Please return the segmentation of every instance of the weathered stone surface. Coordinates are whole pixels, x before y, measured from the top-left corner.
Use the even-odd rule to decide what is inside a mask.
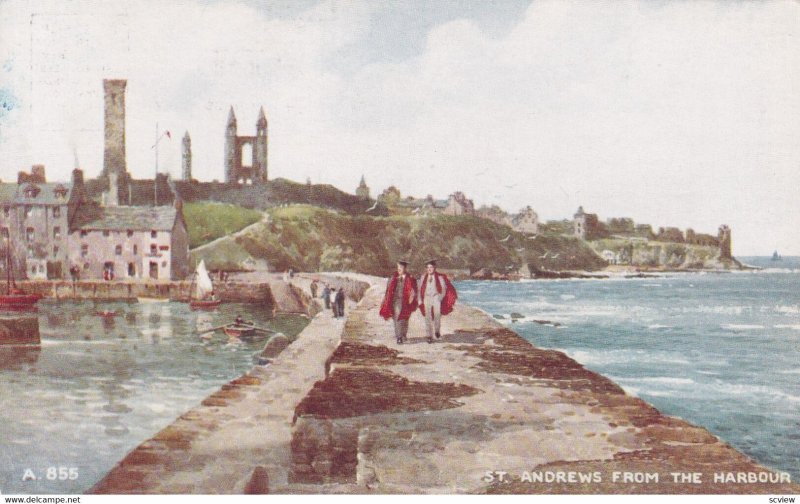
[[[276,358],[290,343],[289,338],[283,334],[279,333],[272,336],[267,342],[261,354],[261,357],[270,358]]]
[[[266,468],[262,466],[257,466],[254,470],[249,481],[246,485],[243,493],[247,495],[265,494],[269,494],[269,477]]]

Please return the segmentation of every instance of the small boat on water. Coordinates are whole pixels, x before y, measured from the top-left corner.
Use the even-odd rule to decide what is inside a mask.
[[[192,309],[211,309],[215,308],[221,304],[221,300],[215,297],[213,283],[207,270],[203,259],[201,260],[197,267],[192,281],[191,296],[189,304]]]
[[[775,250],[772,256],[771,260],[774,261],[781,261],[782,259],[782,257],[778,254],[777,250]]]
[[[229,337],[241,338],[250,337],[254,335],[257,329],[253,326],[244,324],[231,324],[224,327],[223,330]]]
[[[137,302],[142,303],[165,303],[169,302],[169,298],[164,298],[142,297],[137,297]]]

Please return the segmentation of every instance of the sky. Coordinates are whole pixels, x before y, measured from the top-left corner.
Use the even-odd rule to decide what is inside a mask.
[[[187,130],[192,138],[194,177],[203,180],[223,179],[224,130],[229,107],[235,107],[240,135],[254,135],[259,106],[264,106],[269,122],[269,177],[331,184],[353,193],[363,173],[374,195],[393,184],[405,195],[444,197],[460,189],[479,206],[496,204],[511,212],[530,204],[543,220],[570,218],[580,205],[603,218],[626,216],[642,223],[715,233],[720,223],[732,226],[735,255],[800,254],[800,40],[800,2],[680,1],[617,2],[488,0],[388,1],[283,0],[279,1],[143,0],[139,2],[0,0],[0,180],[14,180],[18,170],[45,163],[49,179],[65,180],[76,165],[93,177],[103,168],[103,78],[127,78],[127,157],[129,171],[137,178],[151,177],[155,170],[153,145],[157,131],[170,130],[172,138],[159,141],[159,170],[180,176],[180,139]]]

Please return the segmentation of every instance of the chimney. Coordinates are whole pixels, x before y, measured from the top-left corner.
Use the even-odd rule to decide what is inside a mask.
[[[36,164],[31,166],[31,178],[33,182],[42,183],[46,183],[45,170],[45,165],[41,164]]]
[[[77,168],[72,171],[72,180],[73,188],[80,186],[83,186],[84,181],[82,169]]]
[[[106,206],[115,207],[119,205],[118,173],[114,172],[109,172],[108,177],[109,181],[109,185],[108,194],[106,198]]]

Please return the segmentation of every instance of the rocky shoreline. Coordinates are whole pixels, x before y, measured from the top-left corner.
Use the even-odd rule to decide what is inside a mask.
[[[787,482],[788,475],[769,471],[708,432],[677,418],[665,416],[641,399],[630,396],[609,379],[588,370],[561,352],[538,349],[476,308],[460,304],[443,322],[443,338],[432,345],[425,342],[420,317],[412,317],[410,344],[395,346],[388,323],[377,317],[377,307],[383,293],[384,282],[372,278],[373,285],[356,306],[351,305],[346,322],[333,319],[326,310],[318,314],[304,332],[267,366],[259,366],[226,386],[131,453],[90,491],[101,493],[493,493],[799,493],[800,486]]]

